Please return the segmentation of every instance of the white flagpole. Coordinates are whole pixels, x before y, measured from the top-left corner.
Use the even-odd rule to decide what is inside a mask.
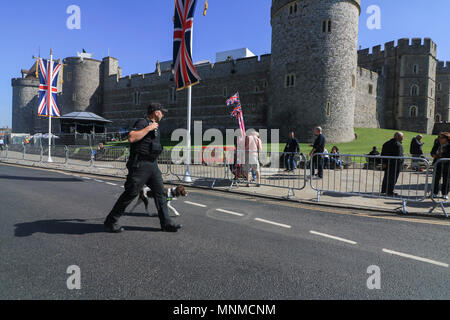
[[[192,95],[192,86],[189,86],[187,93],[187,140],[186,138],[187,145],[186,152],[187,150],[186,165],[186,170],[185,174],[183,178],[183,182],[188,183],[192,182],[191,171],[190,172],[191,156],[191,117]],[[193,35],[193,27],[192,25],[191,32],[191,47],[190,45],[191,51],[191,57],[192,57]]]
[[[47,71],[47,80],[48,84],[47,91],[48,89],[47,105],[47,109],[49,121],[49,126],[48,147],[48,162],[51,163],[53,162],[51,155],[51,141],[52,133],[51,135],[52,130],[51,115],[51,93],[52,95],[51,88],[51,79],[52,71],[52,65],[53,59],[52,54],[52,50],[51,48],[50,57],[50,62],[49,67]]]

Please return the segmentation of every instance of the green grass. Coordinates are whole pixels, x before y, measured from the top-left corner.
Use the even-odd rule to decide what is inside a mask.
[[[358,137],[356,140],[347,143],[327,144],[326,147],[330,153],[332,148],[335,144],[339,149],[341,154],[367,154],[371,151],[373,146],[376,146],[380,152],[384,143],[393,137],[396,130],[365,128],[355,128],[355,131]],[[434,140],[437,136],[422,134],[424,143],[423,150],[425,154],[429,154],[433,145]],[[402,131],[404,135],[403,145],[405,153],[409,153],[410,143],[413,137],[417,136],[419,133]],[[162,139],[162,143],[165,149],[172,149],[179,142],[174,142],[169,139]],[[310,152],[312,148],[308,144],[302,143],[300,145],[302,153],[306,154]],[[128,141],[123,141],[119,142],[112,142],[106,144],[109,146],[129,146]],[[266,150],[271,151],[273,145],[269,144],[263,144],[263,148]],[[282,152],[285,146],[285,143],[279,143],[279,151]],[[204,142],[205,147],[210,144],[209,140]],[[198,147],[193,145],[193,149]]]

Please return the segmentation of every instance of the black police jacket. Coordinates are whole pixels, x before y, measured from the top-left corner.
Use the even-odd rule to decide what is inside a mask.
[[[160,133],[159,128],[148,133],[144,138],[137,142],[131,144],[130,151],[130,160],[138,161],[141,160],[149,160],[153,161],[157,159],[162,152],[163,149],[160,140]],[[138,131],[142,130],[152,123],[152,121],[145,119],[139,119],[134,125],[131,131]]]

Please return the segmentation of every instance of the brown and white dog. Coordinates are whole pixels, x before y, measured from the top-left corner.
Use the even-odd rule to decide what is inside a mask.
[[[188,194],[183,185],[179,185],[175,187],[164,190],[166,195],[168,203],[168,207],[176,216],[180,216],[177,210],[171,206],[171,200],[175,200],[179,197],[186,197]],[[136,207],[143,203],[145,207],[147,214],[152,217],[157,216],[157,213],[150,213],[148,209],[149,201],[150,198],[154,198],[153,192],[148,186],[144,186],[140,193],[137,201],[131,212],[133,212]]]

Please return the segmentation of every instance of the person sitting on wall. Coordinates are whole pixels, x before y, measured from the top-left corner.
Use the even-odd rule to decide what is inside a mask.
[[[330,169],[342,169],[342,161],[340,158],[340,154],[339,149],[337,146],[333,146],[331,151],[329,160],[330,162]]]
[[[382,164],[382,159],[366,158],[367,163],[365,165],[365,169],[375,169],[377,166]],[[380,152],[378,150],[376,146],[374,146],[372,150],[368,155],[369,156],[380,156]]]

